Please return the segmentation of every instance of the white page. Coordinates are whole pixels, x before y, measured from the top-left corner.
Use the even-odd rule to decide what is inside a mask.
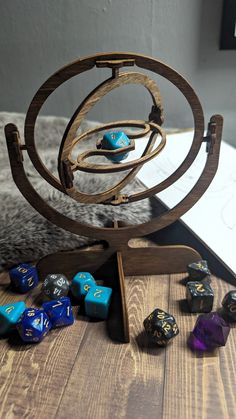
[[[218,171],[210,186],[200,200],[187,213],[183,215],[182,219],[214,252],[236,273],[236,149],[226,143],[222,142],[220,156],[220,161]],[[193,132],[185,132],[181,133],[167,135],[167,144],[158,156],[143,166],[137,176],[147,187],[151,187],[158,183],[167,177],[178,167],[185,157],[191,145],[193,136]],[[207,153],[205,152],[206,144],[203,144],[196,159],[189,170],[176,182],[173,185],[157,195],[167,206],[171,208],[177,204],[188,192],[194,186],[202,171],[206,161]],[[137,139],[134,151],[130,153],[128,160],[132,160],[140,156],[146,143],[143,139]]]

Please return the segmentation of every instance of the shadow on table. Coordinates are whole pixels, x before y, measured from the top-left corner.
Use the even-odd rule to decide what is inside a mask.
[[[145,331],[141,331],[136,337],[135,339],[138,346],[141,350],[143,352],[153,355],[157,356],[162,354],[166,347],[158,347],[155,343],[150,341]]]

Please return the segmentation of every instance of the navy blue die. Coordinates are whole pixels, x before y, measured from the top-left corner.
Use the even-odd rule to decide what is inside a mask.
[[[23,341],[31,343],[40,342],[46,335],[51,328],[51,323],[45,311],[39,309],[33,308],[29,308],[25,310],[16,326],[17,329]]]
[[[11,283],[14,289],[20,293],[25,293],[29,291],[38,285],[38,275],[36,267],[33,266],[29,264],[23,263],[15,267],[10,270],[9,272]]]
[[[69,298],[67,297],[62,297],[64,298],[43,303],[43,308],[47,314],[49,318],[53,328],[64,326],[72,325],[74,322],[74,317],[73,315],[71,303]]]

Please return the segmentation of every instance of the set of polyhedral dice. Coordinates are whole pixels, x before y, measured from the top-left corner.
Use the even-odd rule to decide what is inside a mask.
[[[68,326],[74,324],[74,316],[72,310],[71,301],[67,294],[69,293],[81,303],[83,300],[86,315],[90,317],[94,317],[102,319],[106,319],[108,315],[112,292],[111,288],[98,285],[92,275],[87,272],[78,272],[74,277],[70,285],[64,274],[48,274],[42,285],[42,294],[48,301],[42,302],[42,308],[38,309],[33,307],[27,308],[23,301],[16,302],[0,306],[0,335],[4,335],[16,327],[22,340],[29,343],[40,342],[51,329],[63,326]],[[20,293],[25,293],[31,290],[38,285],[38,273],[35,267],[28,264],[20,264],[9,271],[12,286],[14,290]]]
[[[213,306],[214,294],[213,290],[210,284],[211,280],[210,276],[211,274],[208,268],[207,261],[202,260],[188,265],[187,268],[189,276],[187,280],[186,289],[186,298],[190,313],[208,313],[199,315],[193,330],[190,335],[188,342],[190,349],[200,351],[209,351],[213,350],[217,347],[225,345],[230,331],[230,327],[228,322],[236,321],[236,290],[229,291],[223,299],[221,312],[211,312]],[[174,316],[162,310],[157,308],[144,320],[144,327],[152,342],[160,346],[166,346],[179,332]]]

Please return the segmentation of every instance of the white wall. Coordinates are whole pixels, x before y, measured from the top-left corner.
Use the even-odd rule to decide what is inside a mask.
[[[236,145],[236,51],[222,51],[218,50],[222,0],[59,0],[0,0],[0,110],[25,112],[33,95],[38,88],[53,72],[78,57],[102,51],[133,51],[153,56],[167,63],[183,74],[192,84],[200,98],[207,117],[216,112],[224,114],[225,120],[224,139]],[[129,87],[112,93],[97,106],[89,116],[94,119],[107,121],[122,118],[145,118],[150,109],[149,95],[144,95],[141,88],[136,89]],[[99,82],[110,74],[107,70],[96,69],[71,82],[49,101],[49,105],[42,109],[43,113],[71,116],[73,111],[86,94]],[[166,125],[187,127],[192,125],[192,119],[184,99],[165,83],[156,78],[162,90],[166,112]]]

